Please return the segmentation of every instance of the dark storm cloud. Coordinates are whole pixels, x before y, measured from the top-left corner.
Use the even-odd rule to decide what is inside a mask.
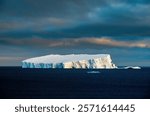
[[[43,38],[54,38],[52,39],[59,38],[57,39],[66,38],[94,37],[111,36],[150,36],[150,4],[149,0],[35,0],[0,0],[1,7],[0,14],[0,37],[4,39],[10,38],[32,38],[33,36],[37,36]],[[125,40],[129,38],[125,38]]]
[[[90,12],[88,14],[89,18],[94,21],[97,22],[105,24],[126,25],[149,25],[150,23],[149,21],[150,17],[150,10],[149,12],[150,5],[148,4],[130,3],[126,2],[122,2],[114,3],[113,2],[108,5],[104,7],[99,7],[95,8]]]
[[[150,2],[147,0],[35,0],[1,0],[0,19],[0,29],[3,31],[8,31],[24,29],[35,30],[38,28],[40,30],[60,28],[59,27],[68,28],[76,26],[94,24],[92,23],[106,24],[113,25],[111,24],[124,25],[150,25],[150,9],[149,11],[150,6]],[[54,22],[54,18],[56,21],[58,22]],[[61,25],[64,24],[63,26]]]
[[[45,47],[52,48],[54,47],[59,48],[63,48],[67,47],[68,48],[75,47],[75,48],[79,47],[88,48],[92,47],[96,48],[99,47],[108,48],[112,48],[117,47],[115,48],[121,47],[132,48],[136,47],[137,48],[150,48],[150,40],[148,39],[144,39],[136,41],[123,41],[115,40],[111,38],[107,38],[103,37],[104,38],[85,38],[67,39],[59,39],[55,40],[39,38],[21,39],[14,39],[16,40],[10,39],[0,39],[0,43],[4,45],[4,44],[7,45],[21,46],[32,47]]]
[[[0,0],[0,56],[0,65],[20,65],[21,60],[24,58],[48,54],[58,53],[62,54],[75,53],[108,53],[113,55],[119,65],[128,65],[132,64],[141,65],[149,65],[150,33],[150,0]]]
[[[88,12],[94,8],[99,7],[106,7],[112,4],[117,4],[124,3],[134,5],[140,4],[144,5],[148,5],[150,2],[147,0],[35,0],[2,0],[0,1],[2,8],[1,13],[2,13],[13,16],[51,16],[67,16],[69,13],[71,16],[75,15],[71,13],[80,13],[77,15]]]
[[[2,0],[3,7],[2,12],[2,13],[13,16],[23,16],[27,17],[38,16],[51,16],[60,17],[64,17],[70,14],[71,15],[73,16],[72,13],[80,13],[87,12],[91,7],[91,6],[99,4],[101,5],[105,3],[105,1],[97,0],[92,1],[90,0],[35,0]]]
[[[3,33],[2,32],[1,30],[0,34],[0,38],[12,38],[16,39],[23,38],[32,38],[33,36],[42,37],[40,38],[55,39],[71,38],[90,37],[98,37],[109,36],[113,36],[117,39],[124,40],[135,39],[141,39],[141,36],[148,37],[150,36],[150,27],[148,26],[138,26],[140,25],[132,26],[127,25],[129,26],[112,25],[96,24],[92,24],[79,26],[67,28],[62,28],[60,30],[60,26],[59,25],[59,29],[49,27],[48,30],[39,30],[42,28],[38,28],[42,26],[41,23],[37,24],[37,25],[34,23],[35,28],[34,29],[30,27],[28,30],[27,25],[24,24],[24,29],[26,26],[26,30],[21,30],[21,29],[16,31],[16,30],[14,31],[15,26],[11,26],[4,23],[1,25],[5,25],[10,26],[11,31]],[[17,27],[18,29],[20,25],[16,25]],[[67,24],[69,22],[66,22],[66,26]],[[63,27],[63,25],[61,26]],[[44,22],[43,23],[44,25]],[[44,29],[44,26],[43,27]]]
[[[2,6],[0,12],[0,23],[4,23],[0,25],[0,26],[2,30],[7,31],[7,29],[11,31],[12,29],[17,30],[17,29],[20,30],[22,25],[22,29],[34,29],[37,27],[41,29],[54,28],[59,26],[60,22],[64,24],[67,22],[67,26],[66,24],[67,27],[69,22],[70,25],[75,25],[80,24],[80,21],[84,19],[89,11],[96,5],[99,4],[101,5],[104,4],[104,1],[99,1],[95,0],[93,3],[91,0],[46,0],[21,0],[2,0]],[[43,23],[44,21],[44,25]]]

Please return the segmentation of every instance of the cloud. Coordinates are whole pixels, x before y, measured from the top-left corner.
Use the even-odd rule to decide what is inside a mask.
[[[150,11],[148,9],[150,8],[150,4],[145,4],[139,3],[141,4],[135,2],[131,4],[132,3],[126,2],[120,2],[116,3],[112,2],[111,4],[111,2],[106,6],[102,7],[98,7],[92,8],[94,9],[89,12],[88,12],[87,16],[91,22],[97,22],[106,24],[110,24],[125,25],[150,25],[149,21],[150,19],[150,15],[149,17]]]
[[[38,28],[54,28],[59,26],[61,27],[67,24],[67,22],[72,21],[71,25],[77,25],[95,23],[109,24],[126,25],[139,25],[137,24],[146,25],[150,25],[149,21],[150,19],[150,9],[149,11],[150,6],[150,2],[147,0],[114,0],[60,0],[59,2],[55,0],[22,0],[1,0],[1,11],[0,20],[1,30],[11,30],[19,28],[18,29],[18,30],[22,28],[25,29],[32,29],[36,30]],[[1,20],[5,20],[7,22],[1,22]],[[12,21],[12,20],[16,20],[17,21]]]
[[[0,26],[1,32],[5,32],[18,31],[20,32],[22,30],[28,30],[28,31],[30,30],[35,31],[44,30],[48,29],[49,31],[55,29],[59,28],[59,29],[63,28],[67,26],[68,28],[73,22],[73,21],[65,19],[52,17],[46,17],[36,18],[38,19],[34,18],[22,18],[12,17],[6,20],[7,19],[0,19]]]
[[[68,48],[75,47],[85,47],[83,48],[92,47],[102,47],[106,48],[117,47],[134,48],[134,47],[139,48],[150,48],[150,40],[146,39],[138,40],[134,41],[128,40],[130,41],[117,40],[110,38],[105,38],[101,37],[103,38],[83,38],[65,39],[46,39],[40,38],[22,39],[0,39],[0,43],[7,45],[21,46],[38,47],[54,48],[68,47]]]
[[[98,5],[102,5],[106,3],[105,0],[70,0],[60,0],[59,2],[55,0],[36,0],[12,0],[14,1],[8,0],[1,0],[3,4],[3,8],[1,12],[4,14],[12,16],[16,16],[33,17],[45,17],[49,16],[56,17],[67,17],[71,15],[72,16],[76,15],[78,13],[84,14],[86,12],[92,7],[98,4]],[[73,13],[75,14],[72,14]]]
[[[85,42],[91,44],[97,45],[101,45],[113,47],[126,47],[131,48],[129,47],[133,48],[131,47],[144,48],[150,48],[150,40],[148,43],[146,40],[146,43],[143,39],[143,41],[135,41],[137,42],[133,41],[119,41],[107,38],[95,38],[91,39],[87,39],[83,40]]]
[[[27,58],[25,57],[13,57],[11,56],[7,57],[9,56],[5,56],[1,57],[0,55],[0,66],[21,66],[21,61],[25,59]]]

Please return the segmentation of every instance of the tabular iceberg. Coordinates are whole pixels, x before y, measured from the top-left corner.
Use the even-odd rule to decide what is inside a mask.
[[[98,54],[94,55],[84,54],[71,54],[69,55],[49,55],[38,57],[27,59],[23,61],[22,62],[22,68],[74,68],[91,69],[108,68],[108,69],[117,68],[115,64],[113,64],[111,58],[109,54]]]

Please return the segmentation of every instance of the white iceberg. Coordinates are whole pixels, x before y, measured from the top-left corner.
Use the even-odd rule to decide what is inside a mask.
[[[115,64],[113,64],[111,58],[109,54],[98,54],[94,55],[84,54],[71,54],[67,55],[49,55],[38,57],[27,59],[23,61],[22,62],[22,68],[75,68],[90,69],[94,69],[105,68],[110,69],[117,68]]]
[[[137,66],[126,66],[128,67],[124,67],[124,69],[141,69],[141,67]]]

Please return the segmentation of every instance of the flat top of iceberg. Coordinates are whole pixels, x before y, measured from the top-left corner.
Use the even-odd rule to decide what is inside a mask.
[[[75,61],[86,60],[99,58],[106,57],[110,57],[110,55],[108,54],[96,54],[92,55],[86,54],[77,54],[63,55],[59,55],[55,54],[57,55],[49,55],[38,57],[28,59],[23,61],[24,62],[41,63],[39,62],[46,63],[55,63],[66,62]]]

